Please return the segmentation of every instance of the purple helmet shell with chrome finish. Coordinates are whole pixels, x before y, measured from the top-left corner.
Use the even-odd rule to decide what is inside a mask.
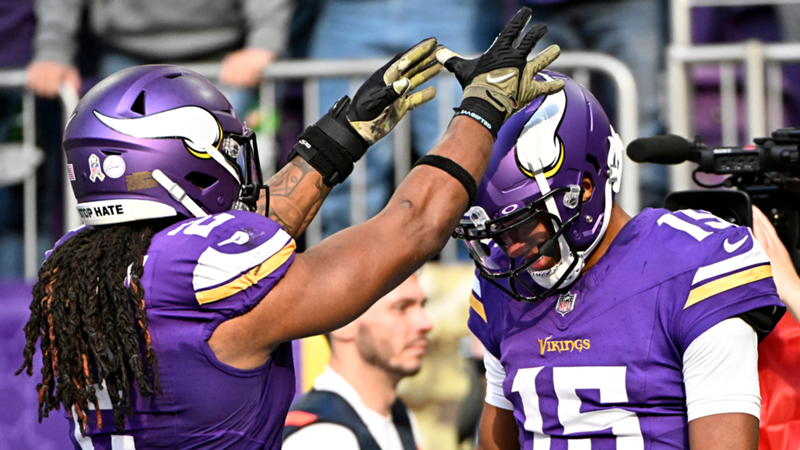
[[[478,189],[475,203],[462,220],[455,235],[464,240],[482,275],[488,279],[508,278],[513,298],[520,300],[537,300],[569,286],[578,278],[585,261],[599,243],[605,232],[615,194],[619,189],[623,145],[599,103],[588,90],[568,77],[555,72],[542,71],[535,78],[544,80],[563,79],[566,85],[561,92],[540,97],[508,120],[500,130],[487,171]],[[583,179],[588,177],[594,186],[590,196],[583,202],[581,191]],[[554,259],[554,266],[538,262],[544,256]],[[528,246],[518,246],[519,239],[528,239]],[[528,294],[521,293],[515,283],[525,287]],[[539,230],[546,230],[550,237],[544,237]],[[529,285],[525,280],[533,281],[538,287]]]
[[[69,175],[81,217],[86,225],[99,225],[181,215],[186,217],[201,216],[230,210],[239,199],[241,188],[260,168],[242,164],[242,158],[257,160],[257,154],[245,137],[248,132],[223,94],[207,80],[195,72],[175,66],[151,65],[133,67],[113,74],[92,88],[77,105],[65,129],[63,147],[67,157]]]

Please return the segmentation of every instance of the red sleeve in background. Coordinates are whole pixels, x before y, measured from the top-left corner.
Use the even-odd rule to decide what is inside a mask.
[[[759,450],[800,450],[800,324],[787,312],[775,328],[758,346],[759,358],[758,364],[760,387],[762,400],[759,442]]]

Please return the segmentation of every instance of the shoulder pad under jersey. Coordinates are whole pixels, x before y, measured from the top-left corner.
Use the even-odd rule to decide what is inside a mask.
[[[652,233],[650,243],[656,251],[652,258],[669,257],[665,264],[671,264],[674,269],[662,275],[666,288],[661,290],[659,297],[672,308],[674,321],[672,328],[680,348],[685,349],[698,335],[720,321],[764,307],[777,319],[784,312],[776,293],[769,259],[749,228],[733,225],[705,211],[691,210],[682,210],[671,213],[662,213],[656,220],[657,230]]]
[[[157,254],[157,262],[153,261],[156,281],[163,280],[182,289],[191,286],[196,302],[201,305],[207,305],[243,293],[248,300],[260,300],[285,273],[294,257],[296,245],[293,239],[274,221],[260,215],[243,211],[229,211],[200,218],[196,218],[177,223],[154,236],[148,255]],[[168,290],[169,286],[160,286]]]

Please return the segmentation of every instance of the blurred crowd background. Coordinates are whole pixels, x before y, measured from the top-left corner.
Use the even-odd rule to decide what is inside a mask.
[[[667,53],[689,47],[757,41],[767,43],[800,41],[800,5],[774,5],[767,2],[695,2],[714,6],[691,7],[689,2],[654,0],[231,0],[202,1],[168,0],[0,0],[0,298],[12,311],[3,318],[4,347],[0,391],[4,405],[19,405],[23,412],[4,407],[0,413],[0,448],[58,448],[56,435],[67,432],[62,419],[45,420],[46,426],[37,426],[32,380],[11,377],[21,361],[22,333],[30,293],[25,268],[25,226],[35,237],[35,268],[69,224],[70,211],[65,209],[66,183],[60,137],[66,118],[63,106],[115,71],[135,64],[166,63],[202,67],[230,99],[236,110],[261,137],[270,157],[262,161],[268,174],[280,167],[304,126],[359,84],[323,71],[315,76],[323,81],[310,87],[299,79],[279,82],[271,108],[263,107],[263,75],[290,62],[311,64],[328,60],[341,69],[359,58],[386,58],[431,35],[458,53],[473,54],[488,47],[504,23],[524,4],[533,7],[533,22],[545,22],[551,31],[538,49],[557,42],[564,52],[591,51],[616,57],[630,70],[636,85],[618,86],[609,77],[576,70],[572,76],[590,85],[618,128],[617,89],[635,90],[638,127],[635,138],[682,130],[671,120],[670,109],[677,100],[669,88]],[[429,298],[428,309],[434,325],[423,371],[400,384],[401,395],[416,414],[424,437],[423,449],[471,448],[469,394],[482,390],[480,354],[472,348],[466,325],[473,266],[458,250],[453,257],[429,264],[420,278]],[[753,137],[747,109],[746,64],[699,63],[683,69],[690,86],[688,123],[709,144],[743,145]],[[355,221],[364,220],[382,209],[394,185],[397,140],[387,139],[369,153],[361,178],[367,192],[351,203],[348,183],[336,188],[323,208],[319,236],[329,235]],[[760,129],[800,125],[800,68],[783,63],[765,74],[777,101]],[[438,140],[450,117],[434,102],[412,113],[406,167]],[[664,166],[642,165],[639,169],[638,208],[662,206],[665,194],[676,187],[675,178]],[[321,337],[297,343],[299,387],[306,389],[325,365],[326,347]],[[439,101],[457,104],[460,94],[455,83],[440,85]],[[685,10],[690,16],[689,43],[679,36],[678,13]],[[26,194],[34,207],[35,222],[25,221]],[[720,92],[733,82],[734,103],[727,103]],[[733,117],[734,127],[723,125],[724,116]]]

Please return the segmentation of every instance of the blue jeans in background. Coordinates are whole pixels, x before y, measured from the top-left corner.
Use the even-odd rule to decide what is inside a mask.
[[[309,58],[321,59],[388,58],[429,37],[436,37],[440,43],[460,54],[478,53],[478,49],[473,34],[481,14],[478,0],[329,0],[324,3],[311,38]],[[393,162],[392,137],[391,133],[367,151],[367,213],[370,218],[382,209],[393,190]],[[445,124],[440,124],[438,118],[438,102],[435,100],[416,109],[411,113],[413,146],[418,156],[428,152],[441,138]],[[324,237],[350,226],[349,179],[334,188],[321,209]],[[343,95],[353,95],[348,79],[327,79],[320,83],[320,114],[324,113]],[[454,81],[453,106],[457,106],[461,97],[461,87]],[[436,79],[421,87],[436,86]]]

